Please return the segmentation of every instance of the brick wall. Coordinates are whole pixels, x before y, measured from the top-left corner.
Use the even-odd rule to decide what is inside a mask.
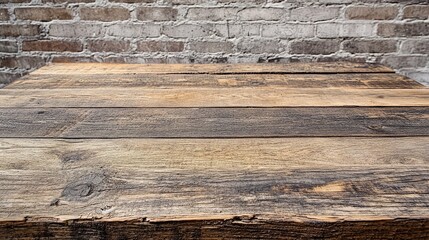
[[[48,62],[84,62],[157,63],[214,63],[324,61],[346,60],[355,61],[380,62],[416,79],[429,82],[429,0],[223,0],[18,0],[0,0],[0,83],[5,83]]]

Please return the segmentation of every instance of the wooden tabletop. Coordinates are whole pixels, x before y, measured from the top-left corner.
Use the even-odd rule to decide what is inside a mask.
[[[263,238],[406,239],[429,239],[429,89],[382,66],[337,62],[333,63],[313,63],[238,65],[155,65],[80,63],[54,64],[41,68],[0,90],[0,239],[223,239],[236,238],[259,239]]]

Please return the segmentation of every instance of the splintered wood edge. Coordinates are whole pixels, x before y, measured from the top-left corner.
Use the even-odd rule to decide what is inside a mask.
[[[45,220],[38,218],[29,218],[16,222],[10,221],[4,222],[0,221],[0,236],[9,239],[25,239],[54,238],[59,235],[65,239],[177,239],[292,239],[300,238],[311,239],[317,238],[342,239],[426,239],[429,234],[429,218],[393,218],[349,219],[326,217],[280,217],[260,215],[223,215],[225,216],[191,217],[184,217],[161,219],[139,218],[107,219],[72,219],[58,222],[54,222],[55,218],[49,218]]]

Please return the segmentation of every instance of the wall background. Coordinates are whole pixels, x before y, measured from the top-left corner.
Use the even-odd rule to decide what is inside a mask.
[[[7,83],[13,79],[39,67],[48,62],[109,62],[132,63],[216,63],[326,61],[344,60],[383,63],[419,81],[429,83],[429,0],[223,0],[19,0],[0,0],[0,83]]]

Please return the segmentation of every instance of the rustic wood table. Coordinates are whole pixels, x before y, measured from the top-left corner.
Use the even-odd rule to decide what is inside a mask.
[[[395,74],[390,68],[365,64],[337,63],[249,65],[135,65],[80,63],[76,64],[53,64],[42,68],[0,90],[0,239],[223,239],[236,238],[259,239],[263,238],[406,239],[429,239],[429,89],[414,81]]]

